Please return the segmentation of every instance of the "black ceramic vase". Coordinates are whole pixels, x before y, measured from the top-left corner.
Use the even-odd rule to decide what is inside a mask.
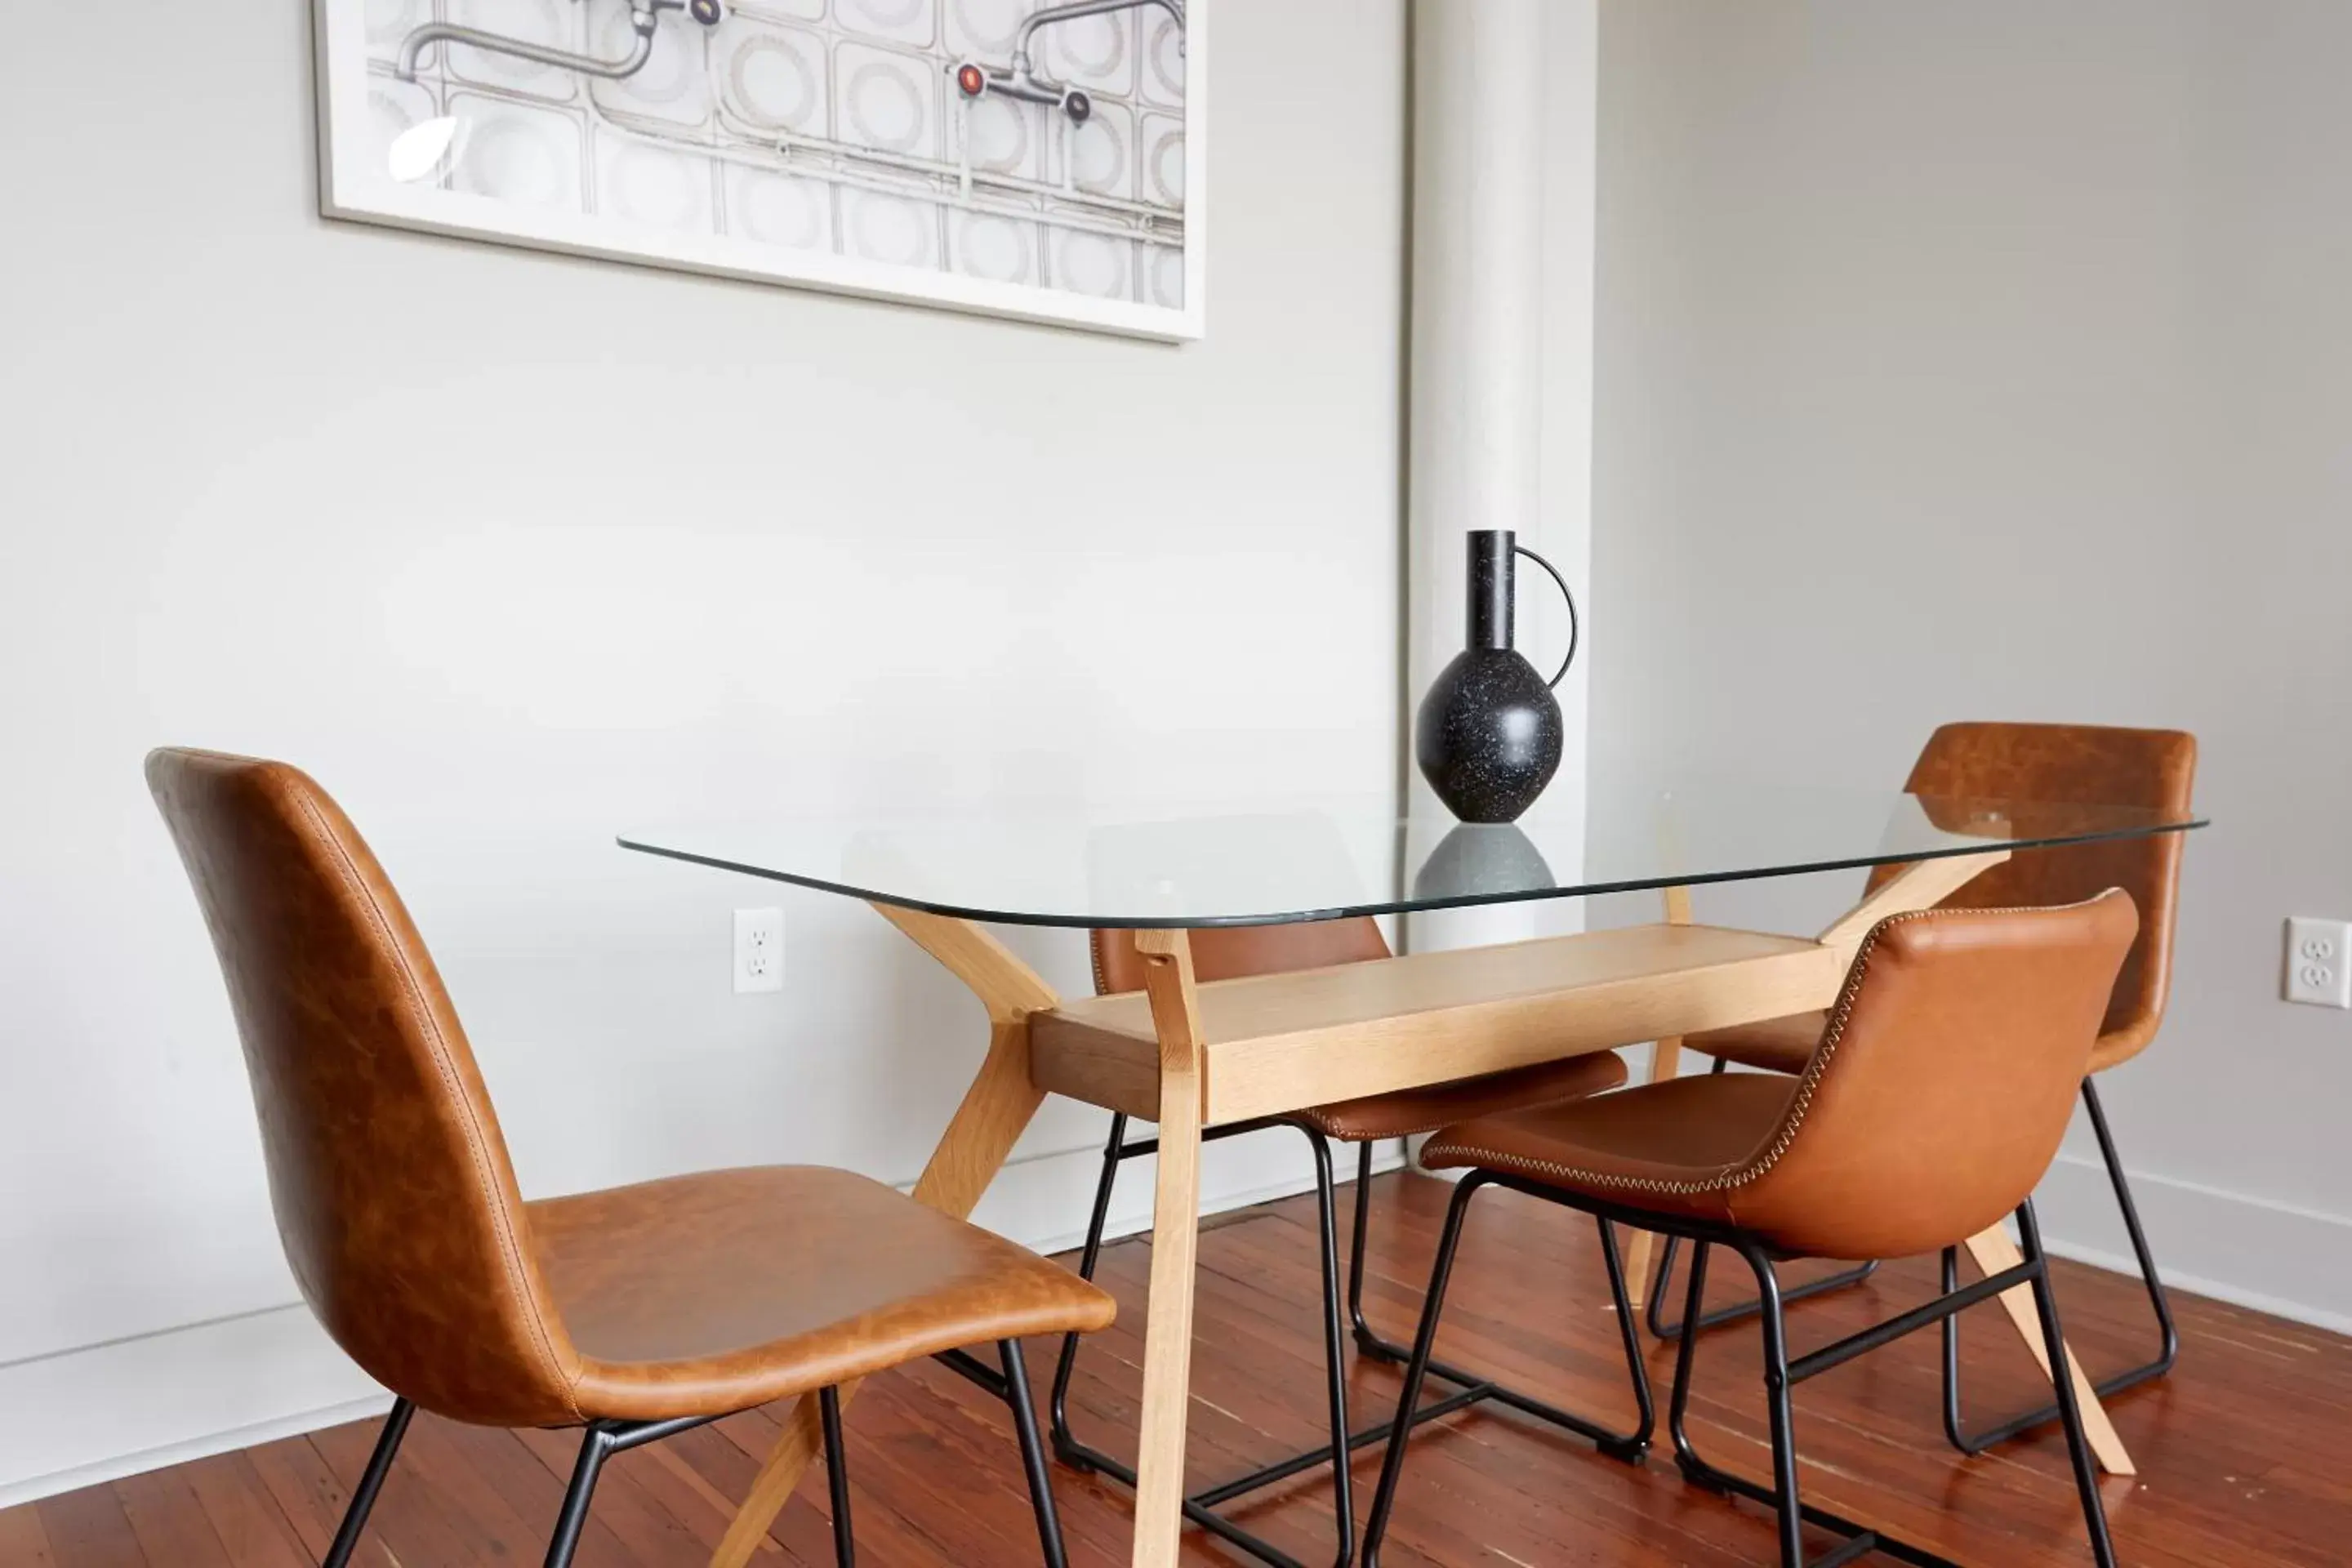
[[[1544,558],[1516,544],[1513,531],[1486,530],[1468,533],[1467,647],[1435,679],[1418,710],[1415,727],[1415,760],[1433,789],[1454,815],[1465,823],[1499,824],[1515,821],[1539,795],[1557,770],[1563,744],[1563,718],[1551,689],[1566,675],[1576,653],[1576,606],[1562,577]],[[1572,628],[1569,654],[1549,683],[1514,647],[1515,558],[1522,553],[1538,562],[1569,597]]]

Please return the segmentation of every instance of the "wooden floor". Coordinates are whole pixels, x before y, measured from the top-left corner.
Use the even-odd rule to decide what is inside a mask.
[[[2116,1400],[2114,1417],[2144,1472],[2105,1489],[2121,1560],[2131,1565],[2352,1563],[2352,1342],[2223,1305],[2177,1296],[2184,1348],[2174,1376]],[[1764,1514],[1688,1489],[1666,1460],[1629,1468],[1513,1415],[1466,1413],[1415,1439],[1388,1564],[1732,1564],[1770,1562],[1774,1540]],[[1797,1393],[1806,1494],[1971,1564],[2088,1563],[2062,1445],[2053,1436],[1963,1462],[1941,1444],[1932,1330],[1814,1380]],[[373,1422],[287,1440],[0,1511],[0,1565],[292,1568],[318,1562],[373,1438]],[[929,1364],[873,1382],[847,1415],[860,1560],[881,1568],[1035,1563],[1031,1521],[1006,1413],[951,1373]],[[1224,1217],[1203,1237],[1191,1453],[1198,1484],[1316,1441],[1323,1396],[1310,1202],[1292,1200]],[[1493,1190],[1475,1208],[1440,1352],[1573,1406],[1623,1416],[1631,1405],[1591,1223]],[[372,1568],[538,1563],[574,1445],[569,1435],[479,1430],[420,1417],[378,1508],[361,1561]],[[585,1568],[690,1568],[703,1562],[777,1429],[775,1413],[762,1410],[619,1458],[606,1472],[579,1563]],[[1128,1315],[1088,1345],[1072,1404],[1081,1433],[1118,1454],[1132,1454],[1149,1246],[1139,1239],[1107,1250],[1104,1275]],[[1420,1176],[1386,1176],[1377,1183],[1370,1301],[1376,1321],[1404,1335],[1449,1189]],[[1703,1340],[1694,1404],[1694,1436],[1719,1462],[1766,1468],[1756,1335],[1744,1326]],[[2061,1300],[2072,1339],[2095,1373],[2138,1356],[2148,1331],[2134,1281],[2062,1265]],[[1931,1265],[1892,1265],[1870,1284],[1793,1309],[1794,1349],[1819,1343],[1929,1294]],[[2032,1398],[2031,1362],[1990,1304],[1971,1314],[1963,1347],[1975,1409],[1990,1415]],[[1055,1469],[1074,1566],[1125,1563],[1128,1499],[1116,1488]],[[1244,1520],[1307,1562],[1331,1561],[1328,1478],[1318,1473],[1262,1499]],[[824,1479],[814,1473],[780,1521],[762,1563],[830,1563]],[[1360,1419],[1388,1409],[1397,1373],[1364,1364],[1349,1381]],[[1356,1463],[1360,1517],[1378,1470],[1377,1450]],[[1186,1562],[1237,1561],[1195,1539]],[[1031,1347],[1041,1405],[1052,1354]],[[1659,1346],[1649,1356],[1662,1400],[1670,1361]]]

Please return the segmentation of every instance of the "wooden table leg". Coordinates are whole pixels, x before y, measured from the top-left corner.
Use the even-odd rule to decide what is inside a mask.
[[[1933,908],[1977,877],[2011,858],[2009,849],[1997,849],[1916,861],[1904,867],[1821,933],[1817,941],[1840,950],[1843,962],[1850,963],[1864,940],[1879,922],[1893,916]]]
[[[2137,1468],[2069,1345],[2065,1355],[2087,1441],[2104,1469],[2115,1475],[2137,1475]],[[2031,1285],[2019,1285],[1998,1298],[2045,1377],[2053,1375]],[[2022,1255],[2005,1229],[1998,1225],[1969,1239],[1966,1247],[1981,1270],[1989,1277],[2022,1264]]]
[[[1637,1311],[1644,1306],[1651,1279],[1651,1260],[1655,1241],[1654,1232],[1632,1231],[1624,1265],[1624,1276],[1629,1304]],[[1654,1041],[1646,1082],[1654,1084],[1674,1079],[1678,1073],[1683,1044],[1681,1037],[1671,1037]],[[1693,921],[1688,889],[1673,886],[1664,890],[1664,916],[1668,924],[1687,925]]]
[[[984,1003],[991,1020],[991,1044],[986,1058],[913,1190],[917,1200],[958,1217],[968,1217],[1043,1100],[1029,1074],[1027,1016],[1059,1005],[1052,988],[983,929],[959,920],[877,904],[878,911],[955,973]],[[712,1568],[746,1568],[822,1445],[816,1399],[814,1394],[802,1398],[711,1559]],[[844,1405],[853,1397],[858,1385],[850,1383],[839,1391]]]
[[[1146,985],[1160,1047],[1160,1077],[1158,1163],[1139,1436],[1133,1563],[1136,1568],[1175,1568],[1181,1535],[1199,1212],[1199,1163],[1202,1112],[1200,1065],[1202,1043],[1189,940],[1181,930],[1138,931],[1136,944],[1146,963]]]

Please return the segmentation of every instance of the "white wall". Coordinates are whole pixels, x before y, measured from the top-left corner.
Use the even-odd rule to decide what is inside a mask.
[[[2158,1044],[2102,1087],[2159,1255],[2179,1279],[2341,1327],[2352,1323],[2352,1173],[2341,1127],[2352,1084],[2352,1016],[2279,1002],[2281,917],[2351,914],[2352,626],[2352,10],[2336,0],[1643,0],[1603,8],[1601,247],[1594,782],[1710,764],[1894,787],[1939,719],[2012,717],[2188,727],[2203,743],[2199,798],[2217,824],[2189,847],[2173,1006]],[[2054,1237],[2093,1253],[2121,1247],[2083,1128],[2044,1195]],[[1703,900],[1700,911],[1805,923],[1852,891],[1844,881]]]
[[[1579,616],[1573,626],[1548,577],[1530,568],[1519,579],[1520,649],[1548,676],[1558,668],[1572,635],[1579,637],[1575,660],[1557,689],[1565,720],[1564,753],[1555,780],[1530,812],[1530,818],[1567,825],[1583,820],[1587,805],[1593,599],[1604,590],[1595,578],[1595,295],[1597,265],[1598,91],[1601,44],[1601,0],[1546,0],[1544,131],[1543,302],[1538,321],[1541,345],[1538,500],[1536,518],[1521,537],[1561,571],[1577,595]],[[1549,900],[1537,907],[1538,927],[1547,933],[1582,931],[1586,916],[1582,900]],[[1563,879],[1582,869],[1562,865],[1553,868]]]
[[[467,1021],[529,1193],[546,1194],[732,1162],[824,1161],[911,1179],[979,1058],[982,1020],[949,978],[862,908],[620,852],[624,825],[773,808],[1174,800],[1387,788],[1394,761],[1404,21],[1397,0],[1220,6],[1209,341],[1183,351],[322,224],[315,216],[307,5],[33,6],[13,21],[22,70],[0,108],[9,198],[0,263],[0,721],[12,762],[0,777],[0,981],[7,1040],[0,1115],[0,1503],[194,1444],[306,1423],[370,1392],[310,1329],[277,1253],[243,1072],[210,950],[138,770],[150,745],[188,742],[298,759],[342,798],[407,894]],[[1033,1242],[1068,1238],[1081,1224],[1103,1117],[1057,1102],[1028,1137],[984,1216]],[[730,909],[785,906],[788,990],[779,998],[729,994]],[[1247,1141],[1215,1152],[1213,1199],[1304,1181],[1298,1152]],[[1015,939],[1059,983],[1086,984],[1076,937]],[[1121,1207],[1139,1220],[1150,1186],[1135,1170]]]

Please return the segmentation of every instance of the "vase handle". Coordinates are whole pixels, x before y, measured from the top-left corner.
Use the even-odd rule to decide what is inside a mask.
[[[1570,637],[1568,651],[1559,670],[1546,684],[1555,689],[1571,668],[1580,639],[1580,622],[1577,603],[1562,574],[1544,557],[1528,547],[1515,543],[1512,547],[1515,552],[1531,559],[1549,574],[1559,587],[1568,606],[1570,619]]]

